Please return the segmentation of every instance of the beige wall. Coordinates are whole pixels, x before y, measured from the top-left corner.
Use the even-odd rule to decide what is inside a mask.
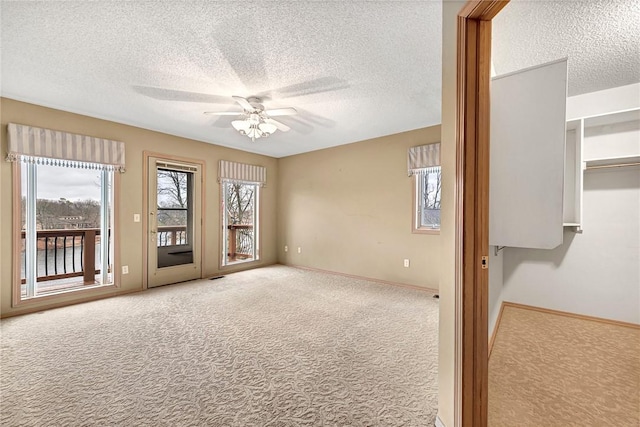
[[[315,268],[377,279],[437,289],[440,263],[439,235],[412,234],[411,230],[412,212],[412,178],[407,177],[407,149],[413,146],[440,141],[440,126],[427,128],[279,159],[278,211],[278,258],[281,263]],[[410,259],[410,268],[403,268],[404,258]],[[288,252],[283,252],[286,244],[289,248]],[[301,247],[302,253],[297,253],[297,247]]]
[[[442,50],[443,54],[442,65],[442,134],[441,157],[443,180],[441,223],[441,260],[439,326],[439,367],[438,371],[439,393],[438,416],[445,427],[457,426],[454,405],[456,394],[455,360],[456,356],[455,333],[456,324],[455,317],[456,298],[455,293],[455,186],[456,174],[455,170],[456,160],[455,148],[456,128],[456,72],[457,32],[457,14],[465,3],[464,1],[448,1],[443,1],[443,41]]]
[[[146,264],[142,252],[142,223],[133,223],[133,213],[143,213],[143,151],[147,150],[164,154],[204,160],[206,177],[205,188],[206,194],[205,207],[205,248],[202,273],[204,277],[219,274],[220,245],[219,186],[216,181],[218,160],[222,159],[260,165],[267,167],[267,186],[261,192],[261,260],[257,263],[245,264],[241,268],[272,264],[277,261],[276,244],[276,227],[277,159],[249,153],[142,129],[2,98],[0,106],[1,120],[0,136],[2,157],[7,153],[6,141],[7,123],[12,122],[117,140],[125,142],[127,172],[121,175],[121,186],[119,211],[120,227],[117,235],[120,240],[120,262],[129,266],[129,274],[122,277],[120,290],[115,292],[140,290],[142,285],[142,274]],[[11,247],[12,225],[12,165],[2,159],[0,163],[0,254],[0,308],[2,316],[16,311],[11,306],[12,251]],[[78,299],[77,295],[69,294],[68,300]],[[115,293],[105,289],[103,293]]]

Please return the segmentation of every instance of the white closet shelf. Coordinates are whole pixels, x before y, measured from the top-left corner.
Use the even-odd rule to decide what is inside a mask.
[[[585,128],[604,126],[617,124],[632,121],[636,121],[640,120],[640,108],[633,108],[633,109],[611,112],[583,118]],[[576,121],[575,119],[570,122]]]
[[[640,155],[634,155],[632,156],[626,156],[605,158],[595,159],[589,159],[585,160],[586,169],[594,168],[618,166],[635,165],[637,164],[640,165]]]

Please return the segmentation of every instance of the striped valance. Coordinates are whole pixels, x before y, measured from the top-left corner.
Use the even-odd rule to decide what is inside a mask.
[[[8,123],[8,161],[22,161],[43,164],[49,164],[83,168],[117,170],[124,173],[125,167],[125,156],[124,143],[117,141],[18,124]]]
[[[266,168],[262,166],[259,166],[220,160],[218,174],[218,181],[220,182],[225,179],[248,182],[257,183],[261,184],[263,187],[266,183]]]
[[[417,174],[427,173],[429,168],[440,165],[440,142],[436,143],[433,143],[420,146],[412,147],[408,150],[408,175],[411,176]]]

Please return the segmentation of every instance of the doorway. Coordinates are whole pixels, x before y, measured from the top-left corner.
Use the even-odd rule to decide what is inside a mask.
[[[147,288],[201,278],[202,240],[202,163],[146,155],[147,175],[147,209],[146,216]]]
[[[456,108],[455,119],[456,141],[455,260],[455,384],[454,409],[456,426],[487,426],[488,356],[488,293],[489,169],[489,96],[491,45],[491,21],[509,1],[507,0],[488,0],[480,1],[468,0],[457,15]]]

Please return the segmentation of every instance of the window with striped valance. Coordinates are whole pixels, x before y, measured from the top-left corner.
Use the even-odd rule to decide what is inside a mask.
[[[262,186],[266,186],[266,168],[262,166],[252,165],[228,161],[224,160],[220,160],[218,174],[218,181],[221,182],[226,179],[260,184]]]
[[[440,143],[438,142],[419,146],[411,147],[408,151],[408,176],[428,173],[434,167],[440,166]]]
[[[94,137],[12,123],[8,123],[8,161],[20,161],[29,163],[58,165],[68,167],[125,171],[125,151],[123,142]]]

